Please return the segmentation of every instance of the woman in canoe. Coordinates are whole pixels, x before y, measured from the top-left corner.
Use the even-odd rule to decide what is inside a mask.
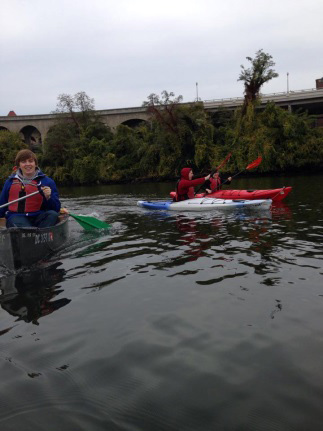
[[[6,181],[2,190],[0,197],[0,206],[35,192],[39,192],[28,198],[12,203],[5,207],[0,209],[0,218],[6,216],[6,227],[48,227],[56,224],[61,206],[57,189],[55,182],[44,174],[38,167],[38,163],[36,155],[27,148],[18,152],[15,161],[15,170]]]
[[[188,199],[194,198],[194,187],[202,184],[210,178],[210,173],[207,177],[198,178],[193,180],[193,172],[191,168],[186,167],[181,170],[181,178],[178,182],[176,188],[176,193],[173,201],[180,201]]]
[[[211,176],[209,180],[204,186],[205,191],[209,194],[212,193],[213,193],[221,189],[222,184],[222,180],[220,174],[218,170],[216,170]],[[226,184],[230,184],[232,180],[232,177],[230,176],[224,181]]]

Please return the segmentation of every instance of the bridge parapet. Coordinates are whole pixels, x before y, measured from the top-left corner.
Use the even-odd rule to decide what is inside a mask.
[[[315,89],[302,90],[268,94],[261,94],[261,102],[264,106],[268,101],[274,101],[278,106],[300,108],[306,110],[310,113],[322,118],[323,110],[323,88],[317,88]],[[34,129],[36,138],[42,143],[49,130],[56,122],[57,118],[57,114],[49,114],[28,115],[6,116],[0,116],[0,129],[4,128],[14,132],[18,132],[23,133],[28,142],[28,135],[32,136]],[[135,107],[112,109],[99,110],[95,111],[102,121],[114,131],[119,124],[137,124],[141,121],[149,121],[149,115],[147,112],[147,107],[139,106],[141,107]],[[206,100],[202,102],[205,110],[211,112],[221,108],[233,109],[242,105],[244,98],[242,97],[233,98]],[[26,128],[30,131],[26,134]]]
[[[272,101],[278,104],[285,105],[293,104],[293,102],[301,102],[304,104],[311,103],[314,101],[318,102],[323,101],[323,89],[317,89],[313,88],[313,89],[284,92],[267,94],[260,94],[261,104],[264,104],[270,101]],[[236,107],[242,104],[245,98],[242,97],[235,98],[231,98],[219,99],[207,100],[203,102],[205,109],[210,109],[220,107]]]

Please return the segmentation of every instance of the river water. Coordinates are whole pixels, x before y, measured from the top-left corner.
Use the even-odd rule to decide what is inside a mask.
[[[110,231],[85,232],[74,220],[70,221],[70,240],[64,249],[49,259],[17,274],[9,274],[0,269],[0,377],[1,381],[0,416],[0,431],[23,430],[69,431],[73,430],[196,431],[223,430],[252,431],[323,430],[323,269],[323,208],[322,175],[237,179],[231,186],[235,188],[271,188],[290,185],[294,189],[283,203],[263,212],[168,213],[147,211],[136,206],[137,199],[164,199],[175,185],[170,183],[61,189],[62,203],[73,213],[95,216],[111,224]]]

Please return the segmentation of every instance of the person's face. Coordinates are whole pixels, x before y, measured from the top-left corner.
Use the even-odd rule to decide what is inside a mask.
[[[214,179],[217,179],[219,177],[219,173],[217,172],[215,172],[213,176]]]
[[[23,161],[20,161],[19,166],[20,170],[21,169],[23,176],[27,177],[31,177],[35,174],[36,166],[35,160],[32,158],[30,158]]]
[[[193,176],[193,172],[192,169],[189,173],[189,180],[192,180]]]

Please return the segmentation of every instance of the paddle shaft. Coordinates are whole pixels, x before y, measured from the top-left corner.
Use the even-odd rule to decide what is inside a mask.
[[[226,163],[230,158],[232,154],[230,153],[229,153],[226,158],[222,161],[218,167],[213,169],[210,174],[211,177],[213,177],[214,173],[217,171],[226,164]],[[201,189],[202,189],[203,185],[203,183],[195,193],[196,194],[198,194]]]
[[[245,171],[243,170],[238,173],[232,176],[231,175],[231,180],[242,173],[243,172]],[[227,179],[220,185],[222,185],[228,182],[228,179]]]
[[[244,169],[236,174],[232,176],[232,179],[239,175],[246,170],[252,169],[258,166],[261,162],[261,159],[258,164],[255,166],[250,166],[253,164],[250,164]],[[224,184],[228,181],[227,180],[222,183]],[[257,162],[257,161],[256,159],[253,163]]]
[[[28,194],[22,197],[15,200],[9,202],[0,206],[0,209],[10,205],[13,203],[23,200],[27,198],[36,194],[40,193],[39,190],[36,191],[30,194]]]

